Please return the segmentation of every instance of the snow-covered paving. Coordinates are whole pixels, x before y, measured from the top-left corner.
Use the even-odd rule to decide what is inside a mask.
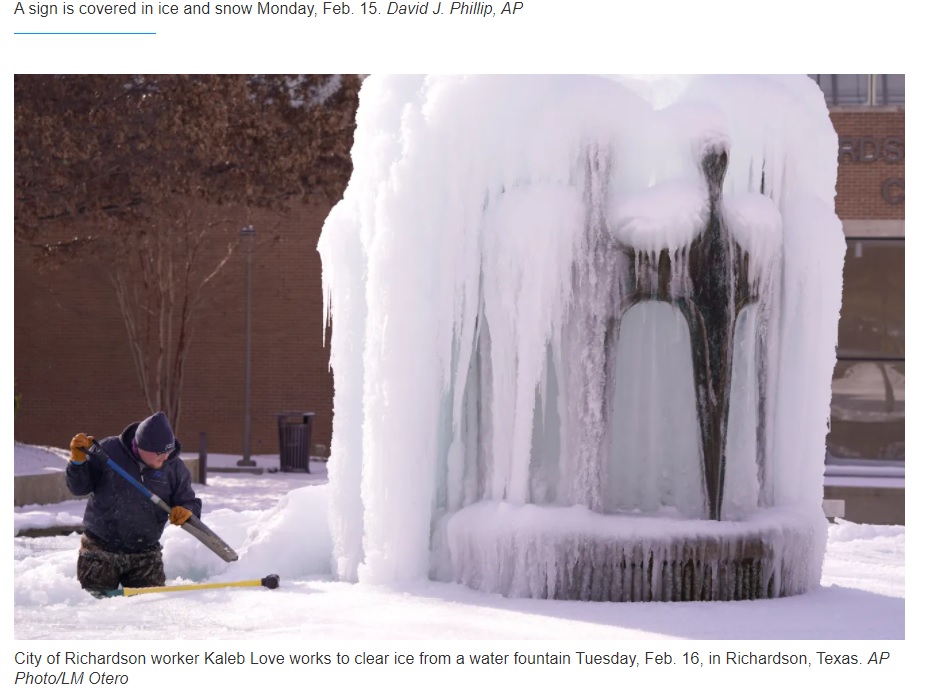
[[[400,588],[338,582],[330,574],[331,541],[326,518],[328,492],[323,465],[312,463],[313,474],[211,474],[207,486],[195,486],[204,503],[203,520],[241,554],[239,562],[226,564],[183,531],[168,526],[163,539],[168,584],[241,581],[279,573],[282,585],[276,591],[260,587],[186,591],[97,600],[82,591],[74,575],[79,541],[77,534],[43,538],[13,537],[14,636],[18,639],[215,639],[416,640],[485,639],[613,639],[642,640],[654,638],[709,639],[903,639],[905,634],[905,527],[841,523],[830,525],[821,587],[807,595],[771,600],[722,603],[601,603],[516,599],[475,592],[461,585],[424,581]],[[14,529],[79,523],[83,502],[77,500],[51,505],[15,508]]]

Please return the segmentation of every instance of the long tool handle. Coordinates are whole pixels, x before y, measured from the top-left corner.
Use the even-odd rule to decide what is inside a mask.
[[[105,592],[108,597],[125,596],[131,596],[149,593],[159,593],[175,591],[180,591],[221,588],[230,587],[249,587],[262,585],[262,579],[257,579],[235,582],[224,582],[178,585],[138,588],[124,588]]]
[[[193,584],[138,588],[130,588],[116,589],[103,592],[103,596],[108,597],[129,596],[150,593],[232,587],[242,587],[263,586],[269,589],[279,588],[281,578],[276,574],[271,574],[261,579],[247,580],[243,581]]]
[[[101,449],[93,451],[101,458],[105,458],[107,465],[113,470],[125,479],[135,488],[162,509],[169,513],[171,509],[166,502],[147,488],[113,460],[102,453]]]
[[[237,553],[195,515],[191,515],[180,527],[196,538],[226,562],[235,562],[238,558]],[[83,450],[86,454],[93,455],[102,460],[113,470],[125,479],[135,488],[156,505],[169,514],[171,510],[170,506],[162,499],[151,491],[104,453],[98,442],[94,440],[93,449]]]

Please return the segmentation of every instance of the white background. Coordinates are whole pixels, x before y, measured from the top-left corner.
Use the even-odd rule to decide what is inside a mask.
[[[675,72],[907,73],[909,108],[916,112],[918,78],[911,70],[921,39],[912,32],[918,23],[898,5],[846,2],[661,2],[633,3],[584,0],[524,0],[525,9],[513,17],[486,19],[471,17],[448,18],[332,16],[309,19],[277,17],[49,17],[44,19],[12,14],[15,3],[4,2],[8,28],[2,44],[5,85],[5,217],[12,217],[12,74],[32,72],[345,72],[484,72],[488,73]],[[235,683],[304,686],[320,682],[399,682],[409,685],[529,682],[534,683],[647,681],[652,682],[745,681],[754,686],[777,686],[782,681],[850,687],[906,681],[917,674],[916,647],[921,648],[921,592],[915,584],[921,561],[918,492],[915,354],[911,359],[910,436],[907,440],[910,533],[907,569],[913,574],[907,595],[906,642],[774,642],[774,649],[814,654],[819,651],[868,654],[874,650],[889,650],[893,659],[883,666],[795,669],[648,667],[631,671],[606,667],[516,668],[337,667],[302,669],[242,667],[146,670],[132,673],[132,688]],[[13,686],[15,650],[49,654],[61,650],[146,652],[152,650],[271,652],[405,652],[574,651],[639,653],[667,651],[678,657],[686,651],[762,650],[763,643],[749,642],[550,642],[389,641],[329,642],[290,640],[138,642],[16,642],[13,636],[11,597],[8,592],[0,682]],[[4,323],[12,324],[13,262],[9,238],[4,259]],[[155,36],[47,35],[10,35],[15,31],[156,31]],[[910,262],[919,256],[916,228],[921,215],[913,193],[908,208]],[[909,350],[916,351],[918,320],[913,306],[908,321]],[[13,440],[12,413],[2,419],[8,443]],[[11,467],[3,484],[8,506],[12,503]],[[915,270],[909,272],[913,305],[919,287]],[[13,366],[2,367],[7,390],[13,386]],[[915,151],[918,130],[914,118],[907,134]],[[913,180],[919,167],[913,161],[906,173]],[[9,592],[11,567],[2,574]],[[12,561],[8,540],[5,562]]]

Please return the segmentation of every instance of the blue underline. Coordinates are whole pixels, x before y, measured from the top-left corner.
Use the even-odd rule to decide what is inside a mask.
[[[156,35],[156,32],[12,32],[16,35]]]

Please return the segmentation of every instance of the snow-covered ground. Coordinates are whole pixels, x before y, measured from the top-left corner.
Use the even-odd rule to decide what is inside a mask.
[[[34,538],[14,535],[13,607],[14,639],[103,639],[342,640],[484,640],[819,639],[905,639],[905,527],[862,525],[842,521],[830,526],[821,587],[808,594],[784,599],[721,603],[598,603],[513,599],[476,592],[460,585],[423,581],[400,588],[336,582],[329,574],[331,543],[327,520],[326,464],[313,461],[310,474],[268,472],[278,466],[278,457],[255,457],[267,471],[261,475],[212,472],[206,486],[195,486],[204,504],[203,521],[241,554],[238,563],[226,564],[180,529],[168,526],[162,539],[168,584],[242,581],[279,573],[281,588],[226,588],[165,593],[96,600],[82,591],[74,574],[79,535]],[[84,503],[80,499],[61,503],[14,508],[14,531],[80,523]],[[15,444],[16,474],[64,470],[64,452]],[[233,465],[237,457],[210,456],[210,466]]]

